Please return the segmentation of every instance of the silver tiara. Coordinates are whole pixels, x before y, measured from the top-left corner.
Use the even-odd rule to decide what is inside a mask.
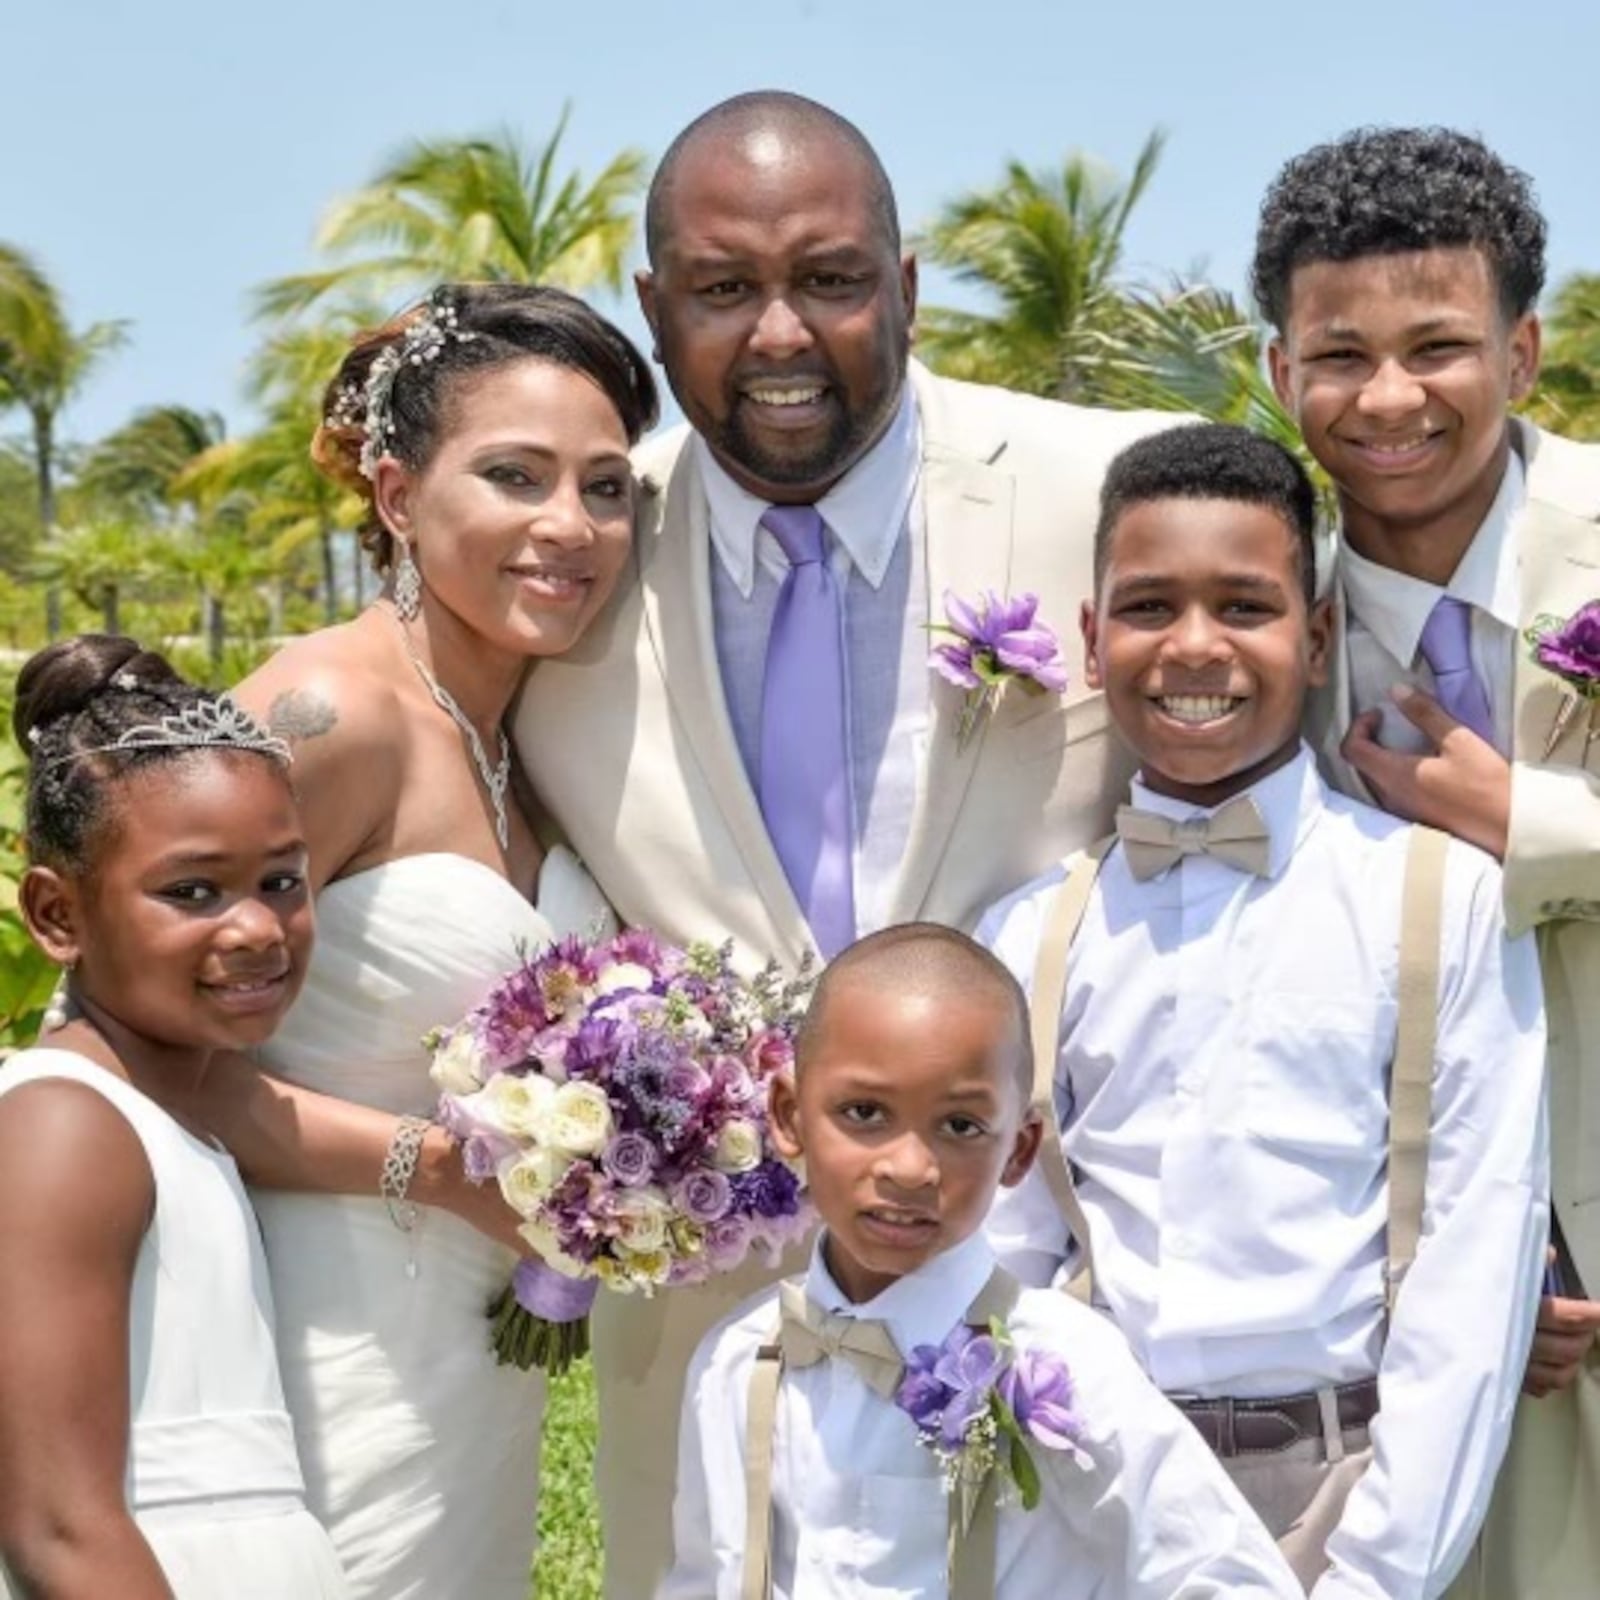
[[[269,732],[225,692],[153,721],[127,728],[115,741],[74,750],[45,763],[41,771],[91,754],[169,748],[214,748],[250,751],[263,754],[287,766],[293,760],[289,742]],[[38,728],[29,730],[30,741],[37,743]]]
[[[419,314],[406,327],[400,340],[387,346],[374,358],[363,388],[348,385],[341,389],[330,411],[330,420],[337,426],[363,425],[364,437],[359,458],[359,470],[368,480],[375,480],[378,464],[394,440],[393,389],[397,376],[405,366],[420,367],[436,359],[451,339],[464,343],[478,339],[478,333],[460,328],[457,308],[444,288],[435,291]]]

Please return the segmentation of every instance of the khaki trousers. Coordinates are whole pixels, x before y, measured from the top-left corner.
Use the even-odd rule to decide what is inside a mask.
[[[604,1593],[607,1600],[649,1600],[670,1566],[673,1550],[671,1515],[677,1472],[677,1444],[681,1406],[688,1366],[704,1334],[744,1301],[775,1280],[805,1270],[810,1243],[794,1246],[776,1268],[751,1263],[704,1286],[668,1290],[650,1299],[601,1291],[590,1323],[599,1415],[596,1478],[604,1544]]]
[[[1222,1466],[1273,1536],[1307,1594],[1327,1568],[1326,1543],[1339,1522],[1350,1491],[1372,1459],[1366,1428],[1345,1431],[1342,1459],[1330,1460],[1323,1439],[1310,1439],[1269,1454],[1222,1458]]]
[[[1445,1600],[1591,1600],[1600,1595],[1600,1357],[1592,1352],[1576,1384],[1567,1391],[1537,1399],[1525,1396],[1520,1401],[1508,1451],[1480,1537],[1456,1582],[1446,1591]]]

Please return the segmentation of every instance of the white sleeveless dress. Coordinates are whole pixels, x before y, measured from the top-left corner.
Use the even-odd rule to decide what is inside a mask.
[[[97,1091],[127,1120],[142,1143],[155,1181],[155,1210],[136,1259],[130,1303],[130,1438],[126,1490],[129,1507],[179,1600],[341,1600],[348,1594],[329,1537],[306,1510],[301,1474],[275,1359],[272,1300],[256,1223],[231,1156],[197,1138],[131,1085],[74,1052],[39,1047],[16,1055],[0,1071],[0,1095],[38,1079],[71,1079]]]
[[[532,1558],[545,1387],[542,1375],[497,1366],[488,1345],[487,1303],[507,1283],[515,1257],[448,1213],[423,1209],[415,1232],[401,1233],[379,1199],[258,1191],[254,1194],[273,1275],[280,1359],[312,1509],[331,1533],[356,1600],[524,1600]],[[609,931],[605,904],[574,856],[558,848],[545,859],[536,909],[496,871],[466,857],[441,853],[403,858],[331,883],[317,897],[317,945],[304,991],[261,1057],[270,1070],[317,1090],[398,1113],[430,1115],[437,1103],[422,1035],[462,1017],[505,972],[553,937]]]

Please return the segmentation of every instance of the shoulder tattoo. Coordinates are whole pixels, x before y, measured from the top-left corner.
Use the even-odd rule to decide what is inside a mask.
[[[304,741],[329,732],[338,720],[334,702],[326,695],[315,690],[289,689],[279,694],[270,704],[267,720],[270,732],[294,742]]]

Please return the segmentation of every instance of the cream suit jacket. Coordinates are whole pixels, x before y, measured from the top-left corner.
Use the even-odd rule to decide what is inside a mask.
[[[1504,868],[1504,901],[1510,932],[1537,929],[1548,1014],[1554,1211],[1588,1296],[1600,1299],[1600,739],[1585,746],[1586,718],[1580,714],[1547,758],[1544,751],[1564,686],[1532,662],[1519,643],[1515,672],[1511,819]],[[1446,1600],[1573,1600],[1600,1592],[1600,1356],[1593,1352],[1574,1387],[1548,1398],[1521,1400],[1509,1452],[1478,1544]],[[1564,618],[1600,593],[1600,446],[1562,440],[1518,420],[1518,442],[1527,467],[1527,506],[1517,524],[1521,626],[1549,613]],[[1354,711],[1342,649],[1329,685],[1312,703],[1309,730],[1333,782],[1351,794],[1367,791],[1337,749]],[[1493,1263],[1485,1262],[1485,1282],[1492,1284]]]
[[[1130,770],[1108,728],[1102,698],[1082,688],[1077,608],[1092,591],[1092,538],[1100,480],[1109,458],[1137,437],[1178,420],[1166,414],[1093,411],[938,378],[913,363],[911,374],[921,417],[929,615],[942,617],[941,594],[1037,593],[1041,617],[1059,632],[1074,678],[1064,696],[1033,694],[1013,685],[964,749],[955,740],[962,692],[930,673],[934,719],[921,761],[917,807],[889,921],[928,919],[969,928],[990,901],[1104,832]],[[641,446],[638,463],[643,489],[631,578],[573,652],[536,665],[514,721],[518,749],[540,797],[625,921],[680,940],[733,938],[745,960],[795,962],[811,947],[809,932],[766,830],[729,718],[712,631],[709,512],[686,428]]]
[[[1514,679],[1514,736],[1511,823],[1503,874],[1507,926],[1513,934],[1537,927],[1550,1017],[1551,1103],[1556,1211],[1577,1268],[1591,1294],[1600,1297],[1600,739],[1585,747],[1586,718],[1578,716],[1547,760],[1544,747],[1564,686],[1533,663],[1519,644]],[[1527,471],[1528,503],[1517,527],[1522,627],[1544,613],[1565,617],[1600,594],[1600,447],[1559,439],[1518,420]],[[1351,703],[1346,653],[1339,650],[1329,684],[1311,703],[1309,731],[1332,781],[1345,792],[1372,798],[1339,751],[1339,742],[1358,708]],[[1336,594],[1343,636],[1343,591]]]
[[[1092,591],[1092,541],[1101,479],[1110,457],[1137,437],[1183,419],[1156,413],[1114,415],[940,379],[912,364],[923,442],[922,485],[929,617],[941,616],[941,593],[1037,593],[1041,617],[1059,632],[1074,678],[1064,696],[1028,694],[1013,685],[963,749],[955,739],[961,692],[930,673],[933,716],[926,748],[900,755],[919,763],[918,801],[890,920],[929,919],[970,928],[990,902],[1106,832],[1131,768],[1109,731],[1101,697],[1082,688],[1077,613]],[[643,487],[632,570],[604,614],[572,653],[537,664],[514,722],[519,752],[541,798],[626,922],[653,927],[674,940],[733,938],[746,965],[774,957],[791,968],[814,947],[768,835],[730,725],[712,628],[709,515],[687,429],[647,442],[637,456]],[[613,1600],[645,1600],[668,1568],[679,1403],[689,1360],[703,1333],[775,1272],[748,1268],[701,1290],[673,1292],[646,1303],[603,1294],[592,1326],[602,1422],[597,1477],[606,1542],[606,1593]]]

